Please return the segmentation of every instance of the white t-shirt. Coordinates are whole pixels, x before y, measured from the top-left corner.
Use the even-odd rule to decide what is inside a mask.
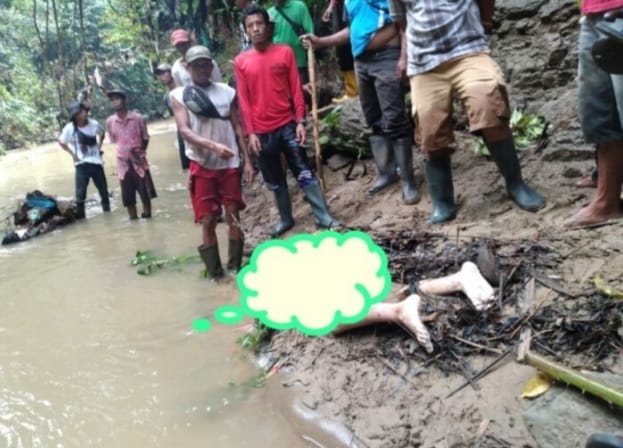
[[[78,160],[75,164],[88,163],[103,165],[103,160],[100,153],[100,149],[97,144],[89,146],[80,143],[78,137],[77,128],[84,134],[88,136],[95,137],[104,135],[105,130],[96,120],[89,118],[87,124],[82,127],[75,127],[74,123],[70,122],[65,125],[58,139],[62,143],[67,144]]]
[[[196,115],[186,107],[189,117],[189,125],[194,132],[208,139],[223,144],[235,152],[234,158],[223,159],[211,151],[198,148],[186,141],[186,156],[207,169],[223,169],[240,167],[239,149],[237,144],[236,135],[230,120],[224,120],[216,118],[206,118]],[[196,87],[208,95],[217,110],[222,117],[229,117],[231,104],[236,95],[235,90],[223,83],[212,83],[206,88]],[[183,100],[184,87],[178,87],[171,91],[171,96],[185,107]]]
[[[193,82],[188,71],[182,62],[182,58],[178,58],[173,64],[171,69],[171,73],[177,87],[189,85]],[[213,59],[213,69],[211,79],[214,82],[223,82],[222,74],[216,60]]]

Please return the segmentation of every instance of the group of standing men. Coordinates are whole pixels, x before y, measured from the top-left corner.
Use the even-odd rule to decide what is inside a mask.
[[[494,0],[347,0],[344,4],[347,27],[324,38],[295,28],[282,8],[298,0],[289,0],[276,6],[276,16],[284,20],[303,46],[317,48],[350,44],[364,118],[371,131],[370,144],[378,175],[368,194],[374,195],[400,179],[402,184],[402,196],[405,204],[415,204],[421,199],[413,175],[413,143],[417,141],[426,156],[424,169],[432,204],[430,223],[448,222],[456,217],[451,158],[453,152],[452,99],[455,93],[465,104],[471,133],[482,138],[505,181],[510,198],[521,208],[533,212],[545,206],[545,199],[524,182],[509,122],[510,116],[509,99],[502,71],[491,57],[486,34],[491,30]],[[207,47],[191,45],[187,31],[175,30],[171,40],[182,56],[172,67],[159,66],[160,79],[171,88],[167,99],[173,111],[190,172],[189,185],[195,221],[202,224],[203,243],[198,249],[211,279],[224,276],[214,228],[223,207],[229,230],[228,271],[234,274],[240,269],[244,238],[238,213],[246,207],[241,191],[242,177],[249,183],[253,179],[252,156],[257,157],[265,185],[273,192],[280,219],[268,232],[275,238],[295,225],[282,157],[286,162],[310,205],[318,228],[336,228],[342,224],[330,213],[316,177],[302,147],[305,141],[305,107],[302,85],[306,71],[296,50],[273,41],[275,21],[264,8],[248,3],[243,11],[244,50],[234,60],[236,90],[221,82],[221,75]],[[619,198],[623,176],[623,131],[617,107],[621,101],[617,96],[613,78],[586,59],[591,45],[600,36],[583,24],[580,57],[580,115],[587,140],[597,145],[600,174],[596,198],[568,222],[572,226],[596,223],[623,215]],[[582,7],[590,22],[602,20],[604,15],[623,7],[623,0],[584,0]],[[410,78],[413,121],[406,114],[403,79]],[[598,98],[585,92],[597,77],[604,94]],[[595,120],[595,115],[619,118]]]
[[[122,90],[111,90],[106,93],[115,112],[106,120],[106,129],[89,115],[90,108],[85,102],[73,102],[68,107],[70,121],[64,126],[58,139],[61,148],[71,155],[75,166],[76,219],[85,218],[85,203],[88,184],[92,179],[100,196],[103,212],[110,212],[110,203],[108,187],[104,169],[102,145],[106,132],[116,147],[116,172],[120,182],[122,203],[127,210],[130,221],[139,218],[136,206],[136,198],[137,192],[142,202],[142,218],[151,218],[151,200],[157,196],[146,155],[149,138],[146,125],[141,115],[128,109],[126,92]]]

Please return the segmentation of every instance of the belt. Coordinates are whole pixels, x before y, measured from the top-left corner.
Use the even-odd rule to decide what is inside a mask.
[[[369,50],[365,51],[359,55],[356,59],[372,57],[383,53],[387,51],[392,51],[397,50],[399,51],[401,47],[398,45],[390,45],[392,46],[388,46],[375,50]]]

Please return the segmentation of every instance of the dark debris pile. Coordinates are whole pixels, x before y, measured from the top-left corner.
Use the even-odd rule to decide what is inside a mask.
[[[435,352],[427,357],[422,350],[408,350],[412,356],[421,357],[426,364],[434,363],[444,371],[471,374],[466,357],[475,354],[497,354],[504,353],[518,344],[521,328],[531,328],[533,336],[531,346],[533,351],[570,366],[607,371],[607,365],[623,352],[623,301],[603,296],[597,292],[571,297],[566,289],[554,281],[543,281],[547,297],[540,293],[530,298],[528,284],[535,279],[547,279],[554,276],[563,257],[552,248],[534,241],[459,240],[436,234],[403,231],[398,233],[373,235],[376,242],[387,254],[392,277],[395,282],[414,285],[420,279],[441,277],[456,272],[464,261],[474,261],[496,290],[498,297],[497,303],[484,313],[477,313],[468,301],[458,296],[441,299],[423,297],[421,312],[435,345]],[[394,334],[382,343],[380,348],[388,358],[403,356],[402,349],[396,349],[395,335],[399,330],[387,330]],[[493,261],[495,274],[491,274],[491,266],[483,266],[482,257],[484,247]]]

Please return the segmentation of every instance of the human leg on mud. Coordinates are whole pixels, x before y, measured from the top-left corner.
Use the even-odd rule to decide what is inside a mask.
[[[196,248],[205,266],[207,275],[210,280],[215,281],[221,278],[224,274],[220,257],[216,233],[217,219],[221,209],[221,203],[219,199],[218,180],[218,171],[204,169],[191,160],[190,167],[190,173],[196,172],[197,174],[191,174],[189,178],[189,189],[194,215],[195,222],[201,224],[202,238],[202,244]]]
[[[245,209],[247,205],[243,202],[241,183],[241,174],[239,169],[222,170],[222,176],[219,183],[219,195],[222,199],[222,207],[225,211],[225,220],[228,226],[228,259],[226,267],[228,274],[234,276],[241,270],[244,244],[244,234],[241,225],[239,212]]]
[[[317,227],[321,228],[332,229],[342,226],[341,222],[332,216],[329,210],[322,192],[317,178],[311,169],[306,159],[305,152],[296,139],[296,131],[294,121],[280,129],[281,142],[288,165],[312,210]]]
[[[289,230],[294,226],[291,203],[285,172],[281,163],[281,154],[277,134],[279,130],[272,133],[260,135],[261,149],[258,159],[259,167],[265,184],[268,189],[273,192],[279,216],[279,221],[268,229],[270,237],[277,237]]]
[[[514,202],[522,209],[534,212],[542,208],[545,204],[545,199],[524,182],[519,161],[511,130],[509,126],[510,110],[505,80],[501,70],[496,62],[487,54],[476,54],[449,63],[447,73],[452,85],[466,106],[471,133],[482,136],[493,160],[497,166],[505,181],[507,191]]]
[[[571,216],[565,223],[565,227],[578,227],[598,224],[623,217],[623,211],[620,200],[621,186],[623,179],[623,127],[620,111],[623,107],[623,91],[621,84],[623,78],[612,76],[595,64],[591,51],[594,43],[602,37],[586,19],[581,25],[579,42],[578,93],[578,106],[581,125],[585,140],[596,145],[597,169],[598,173],[596,192],[590,203]],[[596,17],[591,20],[603,20]]]
[[[224,274],[221,262],[216,234],[216,228],[217,224],[218,212],[215,212],[204,215],[200,220],[202,227],[202,245],[198,247],[198,251],[203,262],[206,268],[207,277],[212,281],[216,281],[223,277]]]
[[[137,183],[136,188],[142,203],[142,209],[141,218],[151,218],[152,214],[152,199],[156,198],[157,194],[155,188],[151,175],[149,171],[145,171],[143,178],[136,176]]]
[[[417,125],[415,129],[415,139],[419,144],[426,157],[424,169],[432,205],[432,210],[429,221],[433,225],[453,220],[456,216],[457,210],[454,197],[453,180],[451,162],[451,145],[454,141],[452,122],[451,85],[442,73],[436,71],[410,77],[413,106],[413,117]]]

